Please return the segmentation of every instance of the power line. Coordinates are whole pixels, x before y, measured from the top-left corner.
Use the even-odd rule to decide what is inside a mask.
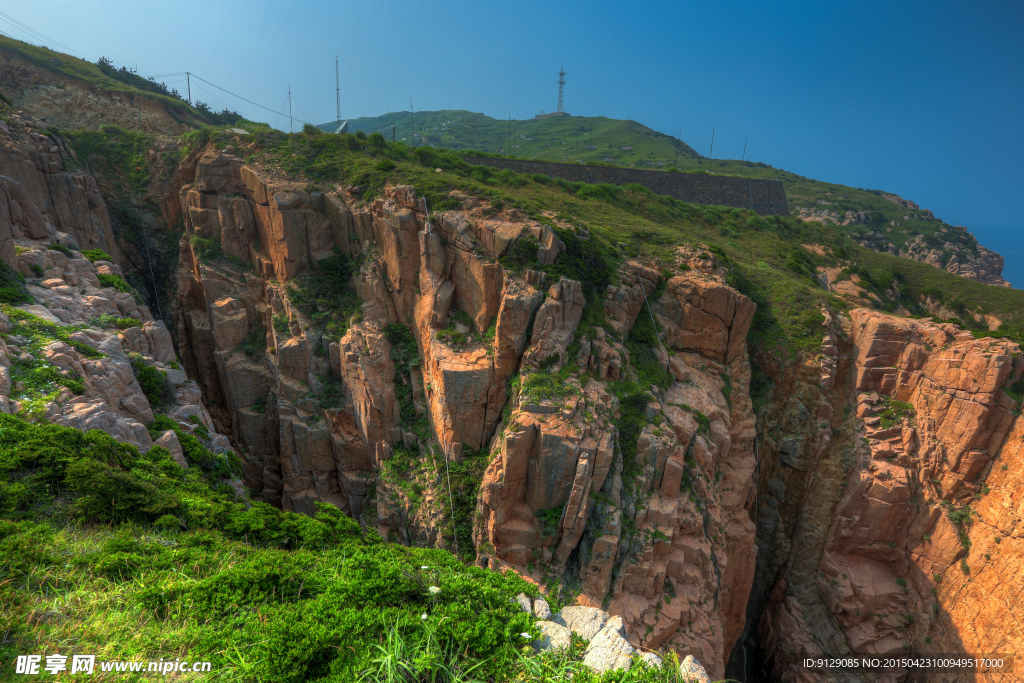
[[[270,108],[241,96],[217,85],[190,72],[192,77],[228,94],[252,105],[272,113],[280,115],[284,115],[283,112],[276,111]],[[302,121],[302,123],[311,123],[307,121]]]
[[[44,47],[47,47],[46,43],[59,48],[63,51],[81,59],[88,61],[84,56],[59,42],[51,38],[31,27],[3,12],[0,12],[0,19],[5,21],[36,39],[44,42]]]
[[[44,42],[43,46],[56,52],[53,48],[57,48],[61,51],[91,63],[89,59],[82,54],[59,42],[26,24],[5,13],[0,10],[0,20],[5,22],[35,39]],[[229,95],[261,109],[280,116],[284,115],[282,111],[275,110],[237,94],[198,76],[190,72],[170,72],[162,74],[155,74],[144,78],[151,79],[183,76],[194,78]],[[204,89],[205,92],[227,106],[227,104]],[[18,40],[3,32],[0,32],[13,40]],[[135,75],[143,77],[136,70]],[[306,120],[301,123],[311,123]]]

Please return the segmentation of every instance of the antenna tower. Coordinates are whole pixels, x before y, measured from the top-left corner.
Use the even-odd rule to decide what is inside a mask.
[[[336,55],[336,114],[338,123],[340,124],[340,81],[338,61],[338,57]]]
[[[566,72],[563,65],[559,73],[559,81],[558,79],[559,90],[558,105],[557,112],[564,115],[564,106],[563,99],[565,80]]]

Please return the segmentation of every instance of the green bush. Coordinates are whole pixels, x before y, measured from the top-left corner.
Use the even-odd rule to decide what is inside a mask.
[[[150,366],[144,357],[136,353],[130,353],[129,358],[134,375],[153,410],[158,410],[174,400],[175,393],[173,387],[167,377],[166,371]]]
[[[108,314],[92,317],[89,322],[92,325],[103,328],[115,327],[119,329],[127,329],[133,327],[141,327],[143,323],[139,320],[134,318],[117,316]]]
[[[221,244],[219,240],[204,238],[194,235],[189,240],[198,258],[204,262],[209,262],[224,257],[221,249]]]
[[[46,247],[50,250],[57,251],[63,254],[69,258],[74,258],[74,255],[71,249],[63,245],[59,244],[51,244]]]
[[[109,274],[99,273],[97,276],[100,283],[103,287],[111,287],[121,292],[131,294],[138,304],[142,304],[144,302],[139,292],[120,276],[115,274]]]
[[[351,278],[358,270],[359,263],[347,255],[340,253],[336,253],[317,262],[313,273],[302,275],[294,281],[289,293],[289,299],[296,308],[308,316],[314,328],[327,334],[330,338],[337,339],[344,335],[348,328],[351,319],[358,314],[362,302],[351,285]]]
[[[267,349],[267,334],[261,324],[252,330],[242,342],[238,348],[251,358],[255,359],[264,357]]]
[[[101,249],[92,249],[81,252],[85,258],[92,262],[103,261],[113,262],[115,259]]]
[[[24,276],[10,267],[7,263],[0,260],[0,303],[3,303],[15,305],[27,303],[34,303],[34,299],[28,292],[25,282]]]

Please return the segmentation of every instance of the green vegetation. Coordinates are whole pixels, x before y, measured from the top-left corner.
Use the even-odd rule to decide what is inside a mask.
[[[391,347],[390,357],[395,366],[394,384],[399,405],[401,423],[406,430],[415,432],[422,439],[427,441],[430,437],[429,425],[425,416],[418,415],[413,396],[413,368],[418,367],[420,362],[415,337],[407,326],[397,323],[392,323],[384,330]]]
[[[145,357],[135,352],[129,352],[128,356],[133,373],[149,403],[154,411],[159,410],[166,404],[174,400],[173,386],[168,379],[166,371],[150,366]]]
[[[415,113],[415,136],[408,112],[349,120],[349,130],[391,137],[393,125],[397,139],[412,147],[424,144],[469,155],[500,156],[605,166],[638,167],[653,172],[676,171],[780,180],[785,188],[790,209],[795,215],[797,207],[836,212],[835,224],[844,222],[847,212],[866,212],[868,222],[841,226],[840,230],[866,244],[892,244],[899,250],[920,236],[928,248],[942,248],[947,243],[953,244],[957,253],[978,255],[978,243],[964,230],[953,227],[919,209],[913,209],[887,199],[884,192],[819,181],[759,162],[724,159],[707,160],[681,141],[633,121],[574,116],[512,122],[515,148],[510,147],[509,122],[462,110],[449,110]],[[724,224],[715,231],[726,239],[737,235],[736,224]],[[507,172],[475,170],[478,181]],[[553,182],[548,176],[537,174],[529,179],[538,185]],[[324,124],[321,128],[333,132],[337,124]]]
[[[537,158],[574,163],[581,161],[601,162],[608,160],[620,165],[634,164],[650,168],[650,162],[673,161],[677,156],[695,161],[700,157],[692,148],[671,136],[660,133],[634,121],[594,117],[569,116],[514,121],[510,124],[515,127],[515,156],[521,158]],[[391,141],[393,125],[396,140],[404,142],[411,147],[421,145],[425,136],[428,145],[456,150],[479,150],[485,153],[510,154],[509,122],[464,110],[416,111],[413,122],[407,112],[395,112],[386,115],[348,120],[351,133],[360,131],[369,136],[376,133]],[[325,131],[333,133],[339,123],[330,123],[319,126]],[[598,149],[586,149],[592,145]]]
[[[252,359],[259,359],[265,356],[267,348],[267,337],[266,330],[260,325],[256,325],[238,347],[241,350]]]
[[[201,472],[204,458],[182,442],[192,467],[183,471],[161,447],[143,453],[98,431],[84,432],[52,425],[31,425],[9,415],[0,415],[0,589],[9,628],[0,653],[6,661],[25,651],[47,651],[57,638],[73,637],[76,650],[98,654],[100,658],[139,659],[203,652],[213,661],[219,680],[355,680],[359,675],[379,671],[381,651],[375,647],[388,634],[400,636],[413,652],[433,647],[434,657],[401,662],[414,667],[415,680],[452,680],[439,674],[442,668],[467,671],[484,680],[508,680],[514,677],[524,632],[533,633],[532,618],[511,601],[519,591],[536,596],[536,589],[520,579],[461,564],[447,552],[386,544],[331,506],[321,505],[316,518],[280,511],[266,504],[237,502],[220,486],[213,488]],[[74,619],[31,620],[29,614],[63,614],[70,599],[76,606]]]
[[[639,383],[643,386],[654,385],[663,388],[667,388],[673,379],[670,372],[666,369],[658,359],[656,351],[660,346],[656,326],[645,306],[641,311],[632,329],[626,338],[625,345],[630,354],[630,361],[638,377]]]
[[[92,249],[81,252],[90,262],[103,261],[113,262],[115,260],[109,254],[99,249]]]
[[[110,328],[127,329],[133,327],[142,327],[142,321],[129,317],[124,317],[107,314],[102,315],[95,316],[90,319],[89,323],[97,327],[104,328]]]
[[[557,372],[553,372],[543,370],[529,373],[523,376],[520,401],[526,403],[549,401],[557,401],[572,394],[578,393],[576,386],[567,382],[572,375],[573,365],[567,364]]]
[[[190,241],[196,255],[201,262],[209,264],[225,264],[234,270],[240,272],[250,270],[254,267],[251,263],[230,255],[224,254],[219,240],[200,237],[193,234]]]
[[[109,274],[99,273],[97,276],[102,287],[112,287],[122,292],[131,294],[138,304],[145,304],[139,292],[120,276],[115,274]]]
[[[533,514],[538,520],[542,535],[546,537],[554,536],[557,533],[565,508],[564,502],[561,506],[538,511]]]
[[[61,253],[69,258],[73,258],[74,255],[71,249],[63,245],[57,244],[51,244],[47,246],[48,250],[57,251]]]
[[[361,300],[351,285],[351,276],[358,271],[359,263],[347,255],[338,252],[336,247],[336,253],[317,262],[314,272],[300,276],[294,281],[289,292],[289,299],[296,308],[308,316],[314,328],[333,339],[343,336],[352,322],[360,317]]]
[[[6,262],[0,261],[0,303],[16,305],[26,303],[34,303],[34,299],[28,292],[23,275],[12,268]]]
[[[647,423],[646,414],[647,405],[653,398],[647,389],[629,380],[622,380],[611,385],[611,392],[619,401],[619,418],[614,421],[619,437],[619,445],[623,459],[623,479],[631,480],[643,467],[636,459],[638,441],[640,434]]]
[[[190,238],[190,242],[195,251],[197,256],[201,261],[206,262],[217,260],[223,257],[219,240],[204,238],[194,235]]]
[[[883,409],[879,415],[880,419],[880,426],[884,429],[888,429],[902,423],[904,419],[912,417],[916,411],[911,404],[886,397],[883,405]]]
[[[104,125],[98,130],[61,131],[62,135],[68,139],[76,153],[79,163],[95,174],[102,172],[111,173],[125,184],[124,191],[135,192],[145,188],[148,182],[148,167],[147,154],[153,142],[152,136],[111,125]],[[103,256],[110,256],[99,250],[89,250]]]
[[[95,63],[0,35],[0,50],[11,53],[40,67],[67,77],[82,80],[98,88],[105,90],[133,95],[141,91],[145,97],[166,104],[177,119],[195,126],[201,123],[224,124],[241,118],[237,113],[226,110],[217,114],[206,105],[198,101],[195,107],[190,106],[176,90],[167,88],[164,84],[132,74],[126,67],[116,68],[111,61],[102,57]]]
[[[1013,382],[1005,391],[1008,395],[1016,401],[1020,402],[1024,401],[1024,379]]]
[[[272,318],[272,325],[276,332],[282,335],[291,335],[289,318],[285,315],[281,314],[274,314]]]

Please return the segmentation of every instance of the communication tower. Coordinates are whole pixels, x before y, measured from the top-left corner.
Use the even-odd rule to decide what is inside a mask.
[[[560,114],[564,114],[564,106],[563,99],[565,80],[566,72],[563,65],[559,73],[559,81],[558,79],[559,90],[558,105],[557,112]]]
[[[340,123],[341,119],[340,118],[340,80],[338,60],[336,55],[336,121]]]

